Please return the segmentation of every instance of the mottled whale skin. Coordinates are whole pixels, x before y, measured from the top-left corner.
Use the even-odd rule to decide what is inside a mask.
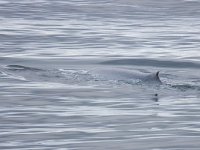
[[[128,81],[134,80],[136,81],[148,83],[157,83],[161,84],[162,83],[159,76],[159,71],[158,71],[155,73],[144,73],[137,71],[127,69],[111,68],[102,68],[98,69],[95,69],[91,71],[90,72],[97,77],[101,79],[108,80]]]

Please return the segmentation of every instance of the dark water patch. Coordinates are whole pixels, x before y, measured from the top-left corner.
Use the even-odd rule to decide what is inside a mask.
[[[199,69],[200,67],[200,63],[196,62],[191,62],[187,61],[189,62],[183,61],[176,61],[170,60],[170,61],[150,59],[118,59],[114,60],[111,60],[105,61],[99,64],[110,65],[128,65],[141,66],[145,66],[160,67],[177,68],[195,68]]]

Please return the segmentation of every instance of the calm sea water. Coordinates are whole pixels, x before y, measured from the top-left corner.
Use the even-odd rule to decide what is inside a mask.
[[[13,0],[0,0],[0,137],[0,149],[33,150],[128,150],[199,150],[200,146],[200,57],[199,49],[200,43],[200,0],[167,0],[163,1],[153,0],[23,0],[19,1]],[[159,71],[159,76],[162,83],[158,82],[155,73]]]

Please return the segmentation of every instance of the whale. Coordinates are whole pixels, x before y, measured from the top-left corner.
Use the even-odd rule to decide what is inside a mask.
[[[127,68],[109,67],[98,67],[90,69],[88,67],[85,71],[81,70],[76,70],[75,69],[73,73],[69,72],[66,72],[69,70],[65,70],[65,72],[58,70],[46,70],[39,68],[30,67],[19,65],[8,65],[4,67],[4,71],[8,74],[9,74],[9,77],[16,77],[19,79],[25,79],[33,81],[42,80],[42,79],[49,80],[58,81],[56,82],[62,81],[66,81],[69,79],[74,81],[79,80],[77,81],[84,80],[106,81],[118,81],[130,84],[139,83],[158,84],[162,84],[162,83],[159,76],[159,71],[151,73],[151,72],[144,71]],[[20,76],[21,78],[18,77]]]
[[[160,84],[162,83],[160,78],[159,76],[160,72],[159,71],[152,73],[146,73],[139,71],[127,69],[117,68],[102,68],[98,69],[95,69],[90,71],[90,73],[94,75],[97,78],[103,80],[109,80],[122,81],[126,82],[133,81],[139,83],[153,83]]]

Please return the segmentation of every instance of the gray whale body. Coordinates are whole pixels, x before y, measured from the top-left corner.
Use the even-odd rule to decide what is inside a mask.
[[[38,80],[46,79],[58,81],[62,81],[67,79],[74,80],[85,80],[83,79],[90,80],[96,80],[104,81],[108,80],[117,81],[123,81],[123,82],[132,84],[137,83],[161,84],[162,83],[159,77],[159,72],[151,73],[145,73],[137,70],[133,70],[124,68],[112,68],[108,67],[102,68],[103,67],[98,67],[94,69],[85,71],[87,72],[86,74],[76,70],[75,71],[74,73],[69,73],[66,75],[61,72],[58,70],[46,70],[38,68],[29,67],[20,65],[8,65],[3,69],[14,77],[20,75],[23,79]]]

